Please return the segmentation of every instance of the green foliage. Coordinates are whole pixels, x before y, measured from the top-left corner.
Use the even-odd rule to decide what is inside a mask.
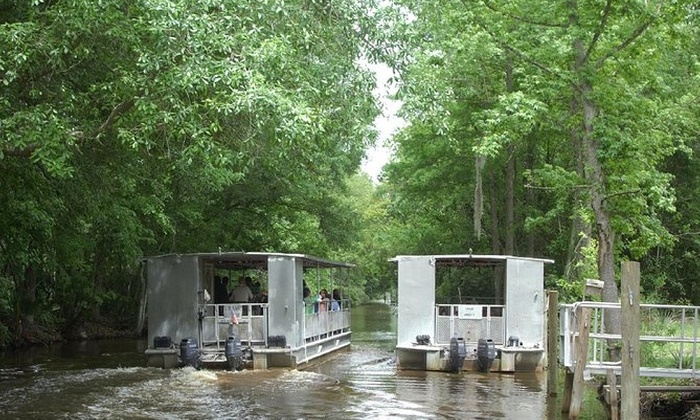
[[[585,277],[612,281],[616,267],[598,267],[620,259],[655,260],[644,290],[652,297],[676,299],[693,287],[693,282],[673,279],[695,277],[676,272],[677,257],[664,265],[676,276],[663,275],[662,263],[686,232],[698,232],[691,225],[679,226],[671,220],[695,220],[676,213],[681,207],[677,197],[694,196],[694,177],[684,175],[689,166],[668,164],[696,144],[698,105],[687,100],[698,91],[697,57],[693,43],[697,44],[697,30],[688,23],[689,9],[678,3],[601,6],[594,2],[564,3],[553,7],[540,1],[476,2],[466,9],[464,2],[407,0],[398,2],[413,16],[394,35],[406,44],[396,68],[402,73],[398,97],[405,103],[401,114],[410,123],[395,139],[396,157],[386,171],[392,214],[400,226],[395,234],[409,252],[436,253],[472,248],[476,252],[512,253],[553,257],[557,263],[556,270],[567,277],[577,268],[576,284]],[[606,240],[609,222],[613,247],[600,246],[607,258],[600,261],[595,241],[583,253],[578,246],[592,240]],[[580,286],[550,281],[570,298],[580,294]],[[470,236],[473,229],[479,229],[486,241]],[[678,188],[688,186],[689,190],[677,195]]]
[[[696,333],[692,320],[692,316],[683,317],[680,312],[671,310],[651,310],[644,311],[640,326],[640,335],[646,335],[679,338],[694,337]],[[691,345],[665,340],[667,341],[642,341],[641,346],[641,365],[663,368],[690,368],[692,364],[692,358],[693,350]]]
[[[35,321],[69,329],[88,321],[112,320],[117,327],[128,328],[138,309],[140,258],[154,253],[230,250],[301,252],[326,256],[348,247],[356,238],[357,214],[352,202],[344,199],[344,180],[358,169],[364,151],[377,136],[371,125],[379,110],[373,95],[374,75],[358,64],[361,57],[382,58],[386,37],[376,29],[393,16],[371,1],[318,2],[201,1],[105,2],[81,0],[68,2],[13,2],[1,5],[0,32],[0,156],[0,274],[11,286],[0,324],[13,329],[22,315],[50,314],[54,321],[35,315]]]

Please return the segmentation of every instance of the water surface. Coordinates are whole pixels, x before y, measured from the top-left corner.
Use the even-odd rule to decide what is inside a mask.
[[[547,400],[544,375],[515,375],[397,371],[393,351],[396,338],[396,318],[391,307],[383,304],[370,304],[353,308],[353,344],[330,360],[301,371],[280,369],[276,370],[231,372],[188,368],[167,370],[145,367],[145,340],[104,340],[80,343],[65,343],[48,348],[33,349],[19,354],[9,353],[0,356],[0,417],[18,419],[224,419],[228,418],[263,419],[299,419],[322,418],[348,419],[552,419],[560,417],[555,402]]]

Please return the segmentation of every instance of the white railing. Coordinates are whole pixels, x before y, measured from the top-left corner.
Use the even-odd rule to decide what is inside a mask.
[[[698,341],[700,330],[699,319],[700,307],[696,306],[653,304],[640,304],[640,375],[645,376],[672,377],[696,377]],[[609,369],[619,368],[619,348],[622,338],[622,334],[605,331],[605,316],[611,311],[621,311],[620,303],[596,302],[580,302],[573,304],[560,305],[559,315],[560,329],[560,364],[570,368],[574,366],[575,348],[579,334],[579,308],[592,308],[588,343],[586,368],[595,374]]]
[[[334,311],[330,310],[313,313],[305,313],[304,320],[304,337],[305,341],[314,341],[349,331],[350,327],[350,310],[349,303],[343,302],[342,309]]]
[[[487,338],[493,340],[494,344],[501,345],[506,343],[505,330],[505,305],[475,305],[453,304],[438,304],[435,308],[436,314],[435,337],[430,337],[437,345],[449,344],[452,337],[461,337],[468,343],[477,343],[480,338]]]
[[[201,329],[201,341],[203,348],[209,348],[219,350],[224,349],[227,338],[232,334],[236,335],[244,346],[266,346],[268,338],[268,304],[254,303],[242,304],[213,304],[201,305],[200,309]],[[351,316],[349,302],[343,302],[342,309],[334,311],[328,310],[304,315],[304,341],[315,341],[350,331]]]
[[[228,304],[209,304],[200,306],[201,332],[202,347],[223,348],[228,337],[233,334],[239,338],[242,344],[250,346],[266,345],[267,335],[267,303],[232,303]]]

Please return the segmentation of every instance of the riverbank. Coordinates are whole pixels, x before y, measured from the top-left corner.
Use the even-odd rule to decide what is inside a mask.
[[[700,392],[677,392],[640,392],[640,418],[645,419],[655,419],[700,420]],[[596,390],[598,400],[606,413],[606,417],[610,419],[609,407],[605,401],[607,390],[604,389],[605,382],[602,380],[596,380],[594,386]],[[698,381],[686,380],[672,382],[674,386],[696,387],[700,384]],[[590,386],[587,389],[587,393],[593,392]]]
[[[669,393],[649,392],[651,393],[642,393],[640,400],[640,413],[642,418],[664,419],[700,420],[700,393],[696,392],[678,393],[677,392]]]
[[[19,350],[26,349],[38,346],[47,346],[58,343],[67,342],[78,342],[88,340],[113,339],[124,338],[141,338],[144,336],[135,334],[133,330],[105,323],[95,322],[88,322],[76,327],[66,330],[62,332],[56,329],[50,327],[38,325],[34,323],[29,326],[25,327],[19,332],[14,340],[10,339],[6,340],[5,345],[0,345],[0,350]]]

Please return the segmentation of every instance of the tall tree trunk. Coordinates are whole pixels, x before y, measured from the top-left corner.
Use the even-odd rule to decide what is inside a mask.
[[[525,163],[525,167],[530,170],[533,170],[535,166],[535,141],[533,141],[533,136],[528,136],[526,146]],[[535,251],[536,247],[535,238],[535,231],[531,230],[525,233],[526,247],[525,255],[531,257],[535,257]],[[525,195],[526,205],[530,208],[536,208],[536,199],[537,199],[534,188],[526,188]]]
[[[146,317],[147,297],[147,290],[146,279],[144,274],[146,263],[142,263],[142,266],[140,271],[139,304],[139,311],[137,315],[137,319],[134,331],[135,335],[139,336],[143,333],[145,326]]]
[[[583,262],[583,249],[589,245],[592,232],[591,225],[585,221],[579,211],[576,210],[582,205],[585,195],[583,191],[578,189],[573,192],[573,206],[575,210],[572,219],[570,236],[565,268],[564,276],[568,281],[573,282],[581,281],[583,278],[582,269],[579,263]],[[581,179],[585,179],[585,168],[586,154],[583,150],[582,131],[580,127],[572,127],[570,131],[570,136],[573,152],[574,150],[574,166],[577,173]],[[571,103],[570,111],[572,115],[578,114],[582,107],[579,101],[580,97],[574,94]]]
[[[36,323],[34,314],[37,306],[37,297],[38,275],[35,266],[30,263],[24,271],[24,278],[20,281],[21,286],[18,289],[18,303],[16,307],[16,327],[15,344],[36,343],[42,342],[42,335]]]
[[[600,279],[604,282],[602,297],[604,302],[618,302],[618,290],[614,274],[614,235],[610,220],[610,215],[605,203],[606,195],[605,177],[602,166],[598,158],[599,146],[594,134],[594,121],[598,111],[597,107],[591,99],[593,88],[588,82],[584,82],[579,86],[583,115],[583,149],[586,158],[585,177],[589,187],[590,204],[594,214],[596,226],[596,235],[598,242],[598,271]],[[620,332],[620,311],[606,311],[605,320],[605,330],[610,333]]]
[[[499,207],[499,202],[498,197],[497,176],[496,172],[489,175],[489,206],[491,221],[491,249],[493,254],[497,255],[503,252],[500,241],[500,227],[498,211]],[[493,277],[494,287],[494,304],[503,304],[504,288],[504,269],[497,266],[494,271]]]
[[[515,249],[515,223],[514,208],[515,194],[514,190],[515,170],[515,147],[511,142],[507,148],[507,158],[505,184],[505,221],[506,225],[505,230],[505,255],[514,255]]]
[[[515,148],[514,143],[515,139],[510,139],[506,151],[506,159],[507,157],[506,170],[505,199],[505,255],[514,255],[515,232],[514,201],[515,163]],[[506,54],[505,88],[508,93],[513,92],[513,74],[512,61],[509,53]]]
[[[614,236],[610,220],[610,214],[606,206],[605,200],[607,196],[604,172],[598,156],[599,150],[599,144],[594,132],[595,119],[598,113],[598,107],[593,101],[593,87],[589,73],[591,71],[585,44],[582,39],[576,39],[573,44],[573,49],[575,56],[574,70],[578,77],[578,82],[574,89],[574,95],[579,97],[582,117],[582,147],[585,158],[584,178],[589,188],[589,203],[593,211],[596,227],[596,237],[598,241],[598,269],[599,277],[604,283],[602,297],[605,302],[618,302],[618,291],[614,275]],[[611,333],[620,332],[620,311],[606,311],[604,327],[607,332]],[[578,27],[578,6],[576,0],[569,0],[571,27]]]

